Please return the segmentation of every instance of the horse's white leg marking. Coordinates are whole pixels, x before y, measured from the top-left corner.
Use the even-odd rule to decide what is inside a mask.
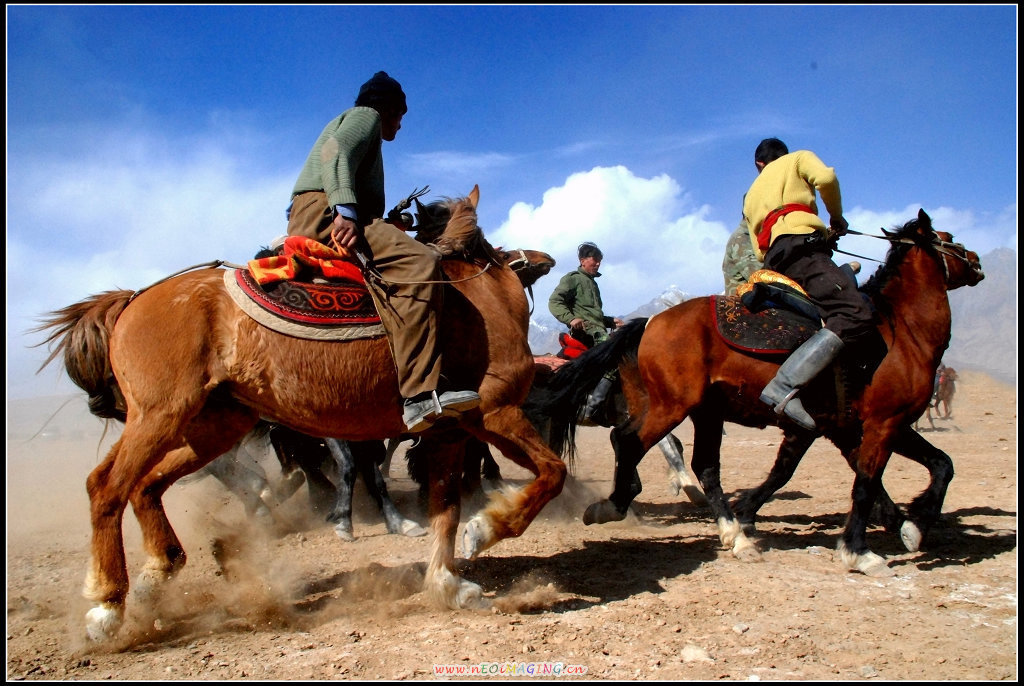
[[[96,642],[104,641],[114,636],[123,624],[124,606],[110,603],[102,603],[86,612],[86,632],[89,640]]]
[[[499,540],[492,525],[494,511],[507,512],[511,509],[519,510],[520,495],[522,489],[505,486],[500,490],[492,492],[489,497],[488,505],[468,521],[463,532],[461,545],[463,556],[468,559],[473,560],[482,552],[496,544]]]
[[[837,547],[842,562],[849,570],[855,570],[872,577],[889,577],[895,575],[895,571],[889,567],[886,559],[870,551],[863,554],[855,554],[847,548],[845,541],[841,540]]]
[[[169,571],[164,571],[162,561],[152,557],[146,564],[138,576],[132,590],[138,600],[144,604],[150,604],[155,595],[176,573],[181,568],[181,564]]]
[[[490,607],[490,601],[484,598],[482,589],[479,585],[461,578],[450,571],[444,563],[447,544],[435,536],[430,559],[424,579],[424,590],[434,604],[450,609],[478,609]]]
[[[730,522],[720,517],[718,524],[721,540],[724,545],[731,548],[732,554],[741,561],[748,562],[760,561],[762,557],[756,547],[744,533],[739,522],[735,519]]]

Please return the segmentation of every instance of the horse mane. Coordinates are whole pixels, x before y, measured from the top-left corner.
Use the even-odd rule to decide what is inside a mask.
[[[887,284],[898,272],[901,263],[912,247],[919,247],[931,252],[934,234],[930,219],[922,209],[917,217],[892,230],[881,229],[891,244],[883,264],[859,290],[869,296],[877,309],[891,310],[891,305],[879,297]]]
[[[440,252],[443,257],[457,257],[468,260],[479,257],[490,263],[498,266],[502,265],[501,257],[485,238],[477,222],[476,209],[467,198],[446,198],[423,206],[417,199],[417,232],[416,239],[422,243],[434,245]]]

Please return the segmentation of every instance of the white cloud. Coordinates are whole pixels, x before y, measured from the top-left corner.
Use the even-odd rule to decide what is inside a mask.
[[[498,245],[536,249],[551,253],[559,263],[554,272],[534,286],[538,304],[546,301],[561,275],[578,267],[577,246],[584,241],[597,242],[604,254],[600,284],[606,312],[610,314],[626,314],[645,304],[672,284],[681,283],[694,295],[716,293],[722,291],[721,263],[725,244],[733,228],[706,220],[707,208],[692,206],[677,182],[665,174],[649,179],[639,178],[624,166],[600,167],[568,176],[564,185],[548,190],[537,207],[521,202],[510,208],[507,219],[492,235],[491,242]]]
[[[294,179],[281,177],[254,178],[243,161],[216,142],[197,142],[189,154],[176,161],[161,153],[160,142],[126,134],[106,139],[111,143],[80,156],[48,156],[20,159],[10,165],[19,172],[8,177],[7,254],[7,397],[46,394],[63,370],[55,363],[36,378],[34,373],[47,354],[45,348],[27,348],[43,339],[41,334],[27,334],[43,315],[95,293],[118,288],[139,289],[182,269],[216,260],[243,263],[285,229],[284,211]]]

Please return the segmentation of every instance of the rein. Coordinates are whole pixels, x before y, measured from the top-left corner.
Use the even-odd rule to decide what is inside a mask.
[[[210,267],[215,268],[223,266],[236,269],[247,269],[247,267],[222,260],[215,260],[215,261],[194,265],[169,275],[141,289],[134,291],[128,300],[128,304],[139,295],[157,285],[184,273],[197,269]]]
[[[518,249],[514,252],[518,252],[519,256],[517,259],[509,261],[506,265],[514,272],[523,268],[529,267],[530,263],[523,249]],[[529,296],[530,304],[529,314],[533,314],[535,306],[535,299],[531,283],[531,285],[527,287],[527,292]]]
[[[942,255],[957,258],[970,265],[970,260],[966,257],[964,246],[959,243],[943,241],[935,234],[930,246]],[[877,235],[860,232],[852,229],[847,229],[846,233],[856,235],[884,240],[893,244],[916,245],[915,241],[909,238],[901,238],[885,235]],[[834,248],[834,252],[882,263],[883,261]],[[944,257],[942,263],[946,280],[949,276],[949,270]]]

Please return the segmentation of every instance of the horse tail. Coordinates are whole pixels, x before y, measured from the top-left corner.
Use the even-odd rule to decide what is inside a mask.
[[[535,388],[524,405],[524,413],[537,425],[537,419],[544,420],[549,428],[548,442],[554,453],[566,456],[571,465],[576,453],[575,436],[578,420],[590,393],[604,375],[618,368],[621,361],[628,356],[635,356],[647,323],[647,317],[632,320],[612,332],[608,339],[587,350],[578,357],[559,367],[542,387]]]
[[[51,353],[36,372],[40,371],[63,352],[66,373],[74,383],[88,394],[90,413],[104,419],[126,420],[126,408],[122,393],[113,374],[109,356],[109,340],[116,321],[134,295],[134,291],[120,290],[93,295],[80,302],[50,313],[33,332],[52,330],[45,340],[38,345],[49,344]]]

